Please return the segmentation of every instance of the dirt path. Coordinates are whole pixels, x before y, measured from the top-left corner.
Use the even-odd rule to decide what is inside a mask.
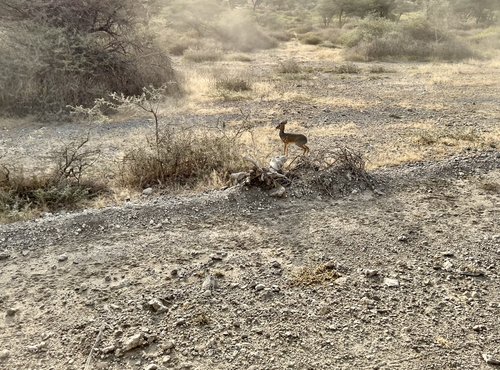
[[[82,369],[102,327],[89,369],[210,369],[490,369],[482,354],[500,358],[500,230],[498,222],[500,214],[500,159],[498,153],[490,152],[431,164],[394,168],[378,174],[385,185],[385,196],[366,192],[339,199],[313,197],[276,200],[258,192],[223,191],[189,198],[160,198],[97,211],[93,210],[73,215],[55,216],[32,222],[0,226],[0,312],[0,367],[7,369]]]

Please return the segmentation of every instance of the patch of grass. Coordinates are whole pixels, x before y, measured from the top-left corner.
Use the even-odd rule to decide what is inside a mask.
[[[335,67],[333,71],[334,73],[343,74],[357,74],[361,72],[361,69],[356,65],[352,63],[345,63],[339,65]]]
[[[317,266],[311,266],[302,268],[299,272],[294,275],[291,280],[291,286],[307,286],[325,284],[331,283],[341,276],[333,267],[328,264],[324,264]]]
[[[174,187],[194,187],[211,183],[217,183],[214,178],[217,178],[219,183],[227,183],[230,173],[239,171],[243,166],[238,140],[234,137],[229,137],[223,133],[201,129],[166,129],[159,132],[158,146],[155,141],[149,141],[145,147],[132,150],[126,154],[123,164],[121,181],[123,185],[135,188],[145,188],[151,186]]]
[[[449,146],[454,146],[463,141],[470,142],[477,142],[480,140],[480,136],[475,129],[461,129],[459,130],[419,130],[415,137],[415,142],[420,145],[424,145],[427,146],[437,144],[441,144]]]
[[[243,78],[237,77],[226,76],[221,78],[216,79],[215,86],[217,90],[223,90],[237,92],[247,91],[251,90],[251,86],[250,82]]]
[[[369,70],[369,72],[375,74],[390,73],[394,73],[394,70],[388,69],[383,66],[371,66]]]
[[[189,61],[197,63],[218,61],[222,59],[222,51],[215,49],[189,49],[184,52],[184,58]]]
[[[279,63],[277,71],[280,73],[285,74],[294,74],[299,73],[303,70],[302,69],[295,59],[289,59],[282,61]]]

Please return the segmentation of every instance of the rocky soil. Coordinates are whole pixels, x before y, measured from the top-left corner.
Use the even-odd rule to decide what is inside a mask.
[[[147,197],[124,206],[44,218],[0,227],[0,368],[5,369],[429,369],[494,369],[500,359],[500,153],[493,151],[428,163],[391,168],[374,174],[378,181],[378,192],[363,191],[339,198],[329,198],[319,192],[276,200],[257,190],[232,189],[189,197]]]

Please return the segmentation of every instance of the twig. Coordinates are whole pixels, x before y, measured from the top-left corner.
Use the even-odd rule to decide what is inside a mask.
[[[99,343],[101,339],[102,335],[106,325],[104,324],[103,324],[100,329],[95,342],[90,352],[86,362],[85,365],[84,370],[90,370],[90,369],[92,358],[93,353],[95,349]]]

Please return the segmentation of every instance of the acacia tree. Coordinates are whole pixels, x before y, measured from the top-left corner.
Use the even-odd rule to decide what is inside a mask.
[[[0,75],[0,108],[15,110],[19,113],[51,113],[65,111],[67,105],[92,104],[96,98],[115,91],[129,95],[140,94],[145,85],[159,86],[176,79],[169,58],[155,43],[152,36],[144,31],[142,25],[147,14],[144,5],[150,5],[152,0],[0,0],[0,23],[3,27],[4,44],[5,50],[0,55],[0,68],[5,72]]]

